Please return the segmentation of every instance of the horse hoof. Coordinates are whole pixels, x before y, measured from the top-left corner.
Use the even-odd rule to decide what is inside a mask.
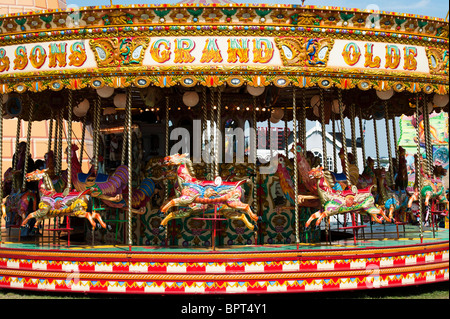
[[[262,216],[258,216],[257,222],[262,222],[263,220],[262,221]]]
[[[113,229],[113,228],[110,224],[106,224],[106,227],[107,231],[112,231]]]
[[[259,228],[255,223],[253,230],[255,232],[257,232]]]
[[[162,225],[160,225],[159,228],[159,232],[162,233],[167,229]]]
[[[160,209],[157,214],[159,217],[163,218],[165,215]]]

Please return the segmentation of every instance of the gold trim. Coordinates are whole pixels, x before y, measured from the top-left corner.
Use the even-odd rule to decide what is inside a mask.
[[[20,250],[0,249],[0,256],[12,255],[17,256],[28,256],[27,259],[31,257],[42,258],[62,257],[71,258],[128,258],[136,260],[144,259],[153,260],[157,260],[178,259],[183,260],[187,259],[192,260],[196,259],[201,260],[209,259],[212,260],[254,258],[287,258],[310,257],[339,256],[343,258],[347,256],[382,254],[386,255],[392,253],[422,252],[425,251],[428,253],[438,250],[448,250],[448,240],[446,243],[428,244],[414,246],[381,248],[371,248],[358,250],[352,249],[342,249],[330,250],[332,249],[313,251],[271,252],[247,253],[216,253],[210,254],[188,253],[184,254],[176,253],[165,253],[129,252],[104,252],[86,251],[80,252],[64,251]],[[124,247],[128,249],[128,246]]]
[[[369,276],[373,276],[373,269],[365,270],[343,271],[325,271],[303,272],[277,273],[253,273],[231,274],[137,274],[132,274],[126,273],[122,274],[108,273],[77,273],[77,279],[86,280],[90,279],[101,280],[157,280],[170,281],[174,280],[179,281],[219,281],[242,280],[260,280],[283,279],[323,278],[332,277]],[[377,269],[377,275],[388,275],[402,273],[407,273],[441,269],[448,269],[449,265],[447,262],[425,265]],[[7,276],[32,277],[49,278],[67,278],[67,272],[29,271],[18,270],[0,269],[0,275]]]

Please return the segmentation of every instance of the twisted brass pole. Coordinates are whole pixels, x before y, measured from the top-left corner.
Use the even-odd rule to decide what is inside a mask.
[[[1,203],[0,204],[3,211],[3,175],[2,171],[3,153],[3,111],[4,109],[3,96],[4,95],[0,94],[0,199]],[[0,218],[0,244],[2,241],[2,234],[1,229],[2,219],[4,218]]]
[[[53,109],[51,109],[51,113],[49,122],[48,139],[48,146],[47,153],[51,151],[51,143],[53,131]]]
[[[64,108],[61,108],[59,114],[59,123],[60,121],[58,128],[58,151],[57,166],[57,170],[56,171],[58,176],[61,173],[62,165],[63,152],[62,149],[63,129],[64,123],[63,116]]]
[[[393,164],[391,146],[390,134],[389,125],[389,113],[387,100],[384,100],[385,121],[386,131],[387,146],[388,150],[389,164],[389,168],[388,173],[389,171],[389,177],[388,179],[391,185],[393,184],[394,178]]]
[[[359,112],[359,117],[358,115],[359,120],[359,124],[361,143],[362,156],[363,164],[364,169],[366,166],[366,157],[365,150],[364,133],[364,129],[362,123],[362,110],[360,107]]]
[[[302,126],[301,137],[301,141],[303,148],[303,149],[306,153],[307,148],[306,131],[306,91],[304,90],[302,90],[302,102],[301,115],[300,113]]]
[[[32,119],[34,111],[35,104],[33,99],[28,95],[27,94],[27,98],[29,105],[29,114],[28,118],[27,137],[26,148],[24,165],[23,172],[23,178],[21,188],[23,193],[25,191],[26,187],[26,175],[28,168],[28,158],[30,154],[31,131],[32,129]]]
[[[332,112],[332,122],[333,146],[334,144],[333,151],[333,166],[334,172],[337,172],[337,151],[335,146],[336,144],[336,135],[335,114],[336,113]]]
[[[355,119],[356,115],[355,114],[355,105],[352,103],[350,106],[350,118],[351,130],[352,148],[352,152],[354,156],[355,162],[355,164],[359,172],[358,159],[357,161],[358,156],[357,151],[356,138]]]
[[[169,96],[166,96],[165,113],[165,157],[169,156],[169,119],[170,103]],[[164,192],[164,202],[165,204],[168,200],[169,196],[169,180],[165,178],[164,183],[164,187],[165,185]],[[168,235],[168,231],[165,231],[164,234],[165,241],[165,245],[167,245]]]
[[[98,155],[99,150],[100,140],[100,123],[101,101],[101,97],[97,95],[97,97],[95,101],[95,105],[94,130],[95,139],[94,150],[94,169],[97,174],[98,174],[99,158],[99,153]],[[125,142],[124,142],[122,147],[125,147]]]
[[[338,100],[339,104],[340,120],[341,127],[342,141],[342,146],[344,150],[343,154],[344,156],[345,173],[347,181],[347,185],[351,185],[350,175],[349,170],[349,164],[347,151],[346,142],[346,135],[344,119],[344,113],[343,115],[344,108],[342,98],[342,91],[338,89]]]
[[[299,229],[299,214],[298,191],[298,168],[297,155],[295,150],[294,157],[294,199],[295,209],[294,213],[295,221],[295,234],[296,240],[297,246],[300,242]],[[296,99],[296,91],[294,86],[293,88],[292,104],[293,106],[293,137],[294,149],[297,150],[296,142],[297,144],[297,132]],[[286,145],[287,143],[287,137],[286,139]],[[288,154],[285,155],[288,156]]]
[[[207,133],[209,126],[208,122],[207,105],[207,98],[206,87],[202,85],[202,128],[201,141],[202,145],[205,145],[207,140]],[[208,163],[205,163],[205,178],[208,178],[209,171],[209,167]],[[168,134],[168,130],[166,133]]]
[[[127,202],[128,208],[128,242],[130,251],[131,251],[132,241],[132,178],[133,172],[132,167],[133,169],[132,162],[132,144],[131,121],[131,112],[132,96],[131,87],[128,87],[127,90],[126,110],[127,116],[126,128],[128,133],[127,137],[128,141],[127,140],[128,150],[128,169],[129,173],[128,186],[128,204]]]
[[[378,140],[377,129],[377,125],[375,116],[373,116],[374,135],[375,140],[376,152],[377,164],[377,168],[380,168],[380,160],[379,149]]]
[[[79,157],[80,159],[79,161],[82,168],[83,163],[84,149],[85,140],[86,126],[86,120],[87,116],[86,114],[83,118],[82,127],[82,133],[80,149],[80,153]]]
[[[320,114],[322,130],[322,164],[324,169],[326,170],[330,169],[328,167],[327,153],[326,136],[325,119],[324,108],[324,104],[323,89],[320,89]]]
[[[20,114],[17,119],[16,133],[15,146],[15,154],[13,163],[12,167],[14,171],[15,170],[17,169],[18,157],[18,150],[20,142],[21,128],[21,123],[22,119]],[[16,189],[18,189],[17,187]],[[17,186],[18,188],[18,185]]]
[[[418,193],[419,209],[419,227],[420,237],[421,243],[423,240],[423,220],[422,197],[422,180],[421,167],[422,163],[421,158],[420,133],[419,120],[419,112],[420,114],[419,105],[419,94],[416,94],[416,125],[417,147],[416,162],[415,173],[417,181],[417,187],[419,191]]]
[[[222,100],[220,87],[219,89],[218,87],[217,98],[217,104],[216,121],[215,142],[215,177],[219,176],[220,172],[220,159],[221,151],[219,148],[220,143],[220,139],[219,135],[221,130],[221,104]]]
[[[72,158],[71,154],[72,134],[72,123],[73,101],[73,95],[72,90],[68,90],[68,103],[67,107],[68,113],[68,123],[67,121],[68,127],[67,142],[68,148],[67,169],[67,186],[65,191],[67,194],[70,192],[72,180],[71,171],[72,173]]]

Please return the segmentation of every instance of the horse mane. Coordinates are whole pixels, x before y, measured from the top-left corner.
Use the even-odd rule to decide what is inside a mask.
[[[323,175],[328,184],[333,188],[335,185],[335,179],[331,171],[323,169]]]
[[[192,161],[188,158],[185,158],[185,163],[186,167],[188,170],[189,174],[193,177],[195,177],[195,172]]]

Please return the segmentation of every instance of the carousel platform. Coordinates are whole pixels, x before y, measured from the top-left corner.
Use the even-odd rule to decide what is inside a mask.
[[[42,291],[94,293],[147,294],[236,294],[295,293],[317,291],[358,290],[426,284],[449,280],[449,229],[439,228],[433,232],[431,228],[425,227],[421,241],[418,226],[408,225],[397,233],[395,225],[374,225],[371,232],[366,231],[364,238],[339,240],[333,240],[329,243],[290,245],[266,245],[232,246],[210,248],[110,245],[79,245],[73,242],[69,247],[62,239],[57,243],[50,239],[14,241],[14,237],[9,238],[4,229],[0,251],[0,288]]]

